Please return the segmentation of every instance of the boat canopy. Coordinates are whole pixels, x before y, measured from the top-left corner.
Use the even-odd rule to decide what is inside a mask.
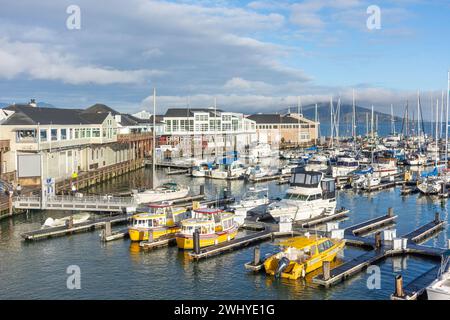
[[[323,175],[321,172],[313,171],[307,171],[303,169],[305,168],[294,168],[292,172],[294,172],[293,173],[290,180],[290,186],[310,187],[314,188],[318,187]]]
[[[423,172],[421,175],[422,178],[430,177],[435,176],[439,175],[438,174],[438,169],[436,166],[432,171],[428,172]]]
[[[206,214],[217,214],[223,212],[223,210],[215,208],[201,208],[193,211],[197,212],[195,213]]]

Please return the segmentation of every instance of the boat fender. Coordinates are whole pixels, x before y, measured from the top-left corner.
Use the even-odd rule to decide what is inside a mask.
[[[275,274],[276,277],[279,277],[281,273],[285,270],[290,263],[290,261],[287,257],[283,257],[279,260],[278,265]]]
[[[305,272],[305,268],[302,268],[302,278],[305,278],[306,273]]]

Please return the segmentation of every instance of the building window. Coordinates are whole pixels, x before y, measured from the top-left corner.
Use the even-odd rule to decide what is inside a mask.
[[[100,129],[98,128],[94,128],[92,131],[92,137],[96,138],[100,137]]]
[[[45,142],[48,141],[47,129],[40,129],[40,140],[41,142]]]
[[[55,129],[51,129],[51,140],[54,141],[58,140],[58,136],[57,131],[59,130]]]
[[[80,129],[75,129],[75,139],[79,139],[80,135]]]
[[[86,138],[90,138],[91,136],[91,129],[89,128],[87,129],[86,130]]]
[[[19,142],[27,142],[25,143],[32,142],[36,142],[36,130],[32,129],[33,130],[18,130],[16,134],[16,141]]]
[[[86,137],[86,129],[84,128],[82,129],[80,129],[81,136],[80,137],[81,139],[82,137],[82,139]]]
[[[67,129],[62,129],[60,130],[61,140],[66,140],[67,138]]]

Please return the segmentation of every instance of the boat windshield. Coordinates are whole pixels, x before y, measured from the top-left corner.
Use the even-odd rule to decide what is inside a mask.
[[[296,194],[290,193],[286,193],[285,197],[283,198],[289,200],[306,201],[308,200],[308,195]]]
[[[337,164],[337,166],[352,167],[357,167],[358,165],[358,163],[353,161],[352,162],[348,161],[338,161]]]

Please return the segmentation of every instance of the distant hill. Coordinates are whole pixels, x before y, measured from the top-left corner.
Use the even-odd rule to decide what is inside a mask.
[[[340,109],[340,123],[351,123],[352,120],[353,108],[351,104],[341,104]],[[319,121],[323,123],[328,121],[330,121],[330,102],[324,102],[322,103],[318,103],[318,115]],[[370,122],[371,116],[371,110],[360,106],[356,106],[356,118],[358,123],[365,123],[366,119],[366,114],[368,114]],[[302,111],[304,116],[309,119],[314,120],[315,118],[315,104],[311,104],[302,107]],[[391,122],[391,115],[382,112],[374,111],[374,122],[377,115],[380,123],[382,122]],[[297,107],[292,107],[290,110],[293,114],[297,112]],[[288,108],[278,111],[281,113],[285,113],[290,112]],[[402,120],[402,118],[395,116],[395,121],[397,122]],[[334,112],[336,112],[337,104],[338,103],[334,102]]]

